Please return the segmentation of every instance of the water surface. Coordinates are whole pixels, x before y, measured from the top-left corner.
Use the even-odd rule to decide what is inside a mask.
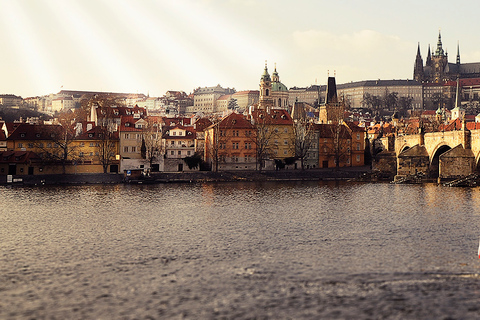
[[[379,318],[406,319],[478,318],[480,291],[479,260],[477,254],[480,232],[480,189],[447,188],[434,185],[402,185],[331,182],[243,183],[231,183],[49,187],[29,188],[0,188],[3,201],[0,211],[0,319],[252,319],[366,319]]]

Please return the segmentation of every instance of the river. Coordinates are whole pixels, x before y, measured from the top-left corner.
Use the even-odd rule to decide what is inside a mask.
[[[0,187],[2,203],[0,211],[0,319],[478,319],[480,314],[480,262],[477,253],[480,235],[480,189],[448,188],[435,185],[395,185],[383,183],[310,182],[237,182],[148,185],[91,185],[60,187]]]

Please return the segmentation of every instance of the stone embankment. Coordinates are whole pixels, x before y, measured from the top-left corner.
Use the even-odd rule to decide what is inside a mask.
[[[7,176],[0,176],[0,184],[25,185],[68,185],[91,184],[116,184],[125,182],[132,183],[140,183],[144,184],[151,183],[192,182],[210,182],[233,181],[295,181],[338,180],[345,180],[360,179],[371,171],[369,166],[355,167],[335,169],[286,170],[272,171],[238,171],[206,172],[202,171],[194,172],[165,172],[153,173],[148,177],[141,179],[129,180],[125,180],[123,174],[81,174],[59,175],[19,176],[13,176],[13,183],[7,183]]]

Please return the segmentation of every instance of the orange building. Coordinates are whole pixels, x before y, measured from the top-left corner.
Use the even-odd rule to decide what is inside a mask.
[[[255,128],[243,115],[236,113],[232,113],[218,122],[208,127],[205,131],[205,151],[204,155],[205,160],[211,167],[213,171],[224,170],[252,170],[256,169],[256,163]]]

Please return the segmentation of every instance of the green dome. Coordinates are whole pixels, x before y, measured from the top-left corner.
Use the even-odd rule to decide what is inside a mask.
[[[286,86],[283,83],[279,82],[273,82],[272,85],[272,91],[277,92],[288,92],[288,90]]]

